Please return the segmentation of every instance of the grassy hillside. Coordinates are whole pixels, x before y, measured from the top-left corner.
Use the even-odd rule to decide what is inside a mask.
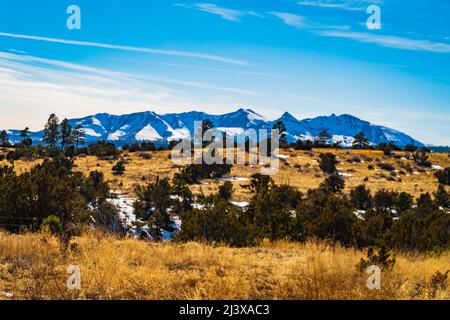
[[[368,274],[359,272],[356,267],[361,258],[367,256],[365,252],[339,247],[333,247],[322,242],[309,242],[302,244],[283,242],[272,243],[264,242],[258,247],[237,249],[218,245],[213,246],[196,243],[177,244],[165,243],[152,243],[130,239],[122,240],[96,232],[72,239],[67,251],[57,239],[47,234],[32,234],[12,235],[0,231],[0,299],[431,299],[450,299],[450,287],[443,288],[430,280],[436,271],[444,272],[449,268],[450,252],[437,257],[414,254],[396,254],[397,261],[392,271],[381,272],[381,290],[369,290],[366,286]],[[67,270],[68,265],[78,265],[81,269],[81,291],[71,291],[66,288]]]
[[[290,157],[280,160],[280,171],[272,177],[277,184],[288,184],[304,192],[309,189],[318,187],[325,177],[319,167],[318,161],[320,153],[330,152],[337,155],[339,162],[338,169],[345,174],[346,190],[350,190],[358,185],[363,184],[374,193],[383,188],[400,192],[404,191],[413,195],[418,196],[425,192],[431,193],[436,191],[438,184],[433,174],[436,170],[432,168],[418,167],[411,158],[411,154],[403,152],[396,152],[396,157],[384,156],[381,151],[369,150],[350,150],[316,149],[312,151],[299,151],[290,149],[281,151],[281,153]],[[160,151],[156,152],[149,152],[123,153],[127,163],[125,175],[118,177],[113,175],[111,169],[116,161],[102,161],[93,156],[79,157],[75,160],[76,170],[86,173],[96,170],[103,172],[107,181],[111,181],[114,189],[127,193],[132,193],[134,184],[145,184],[156,180],[156,176],[172,178],[179,168],[170,160],[170,151]],[[260,172],[260,166],[244,165],[234,165],[231,173],[231,177],[248,178],[253,174]],[[216,180],[205,180],[202,184],[191,186],[194,193],[201,190],[206,194],[215,193],[221,182]],[[446,154],[430,154],[429,160],[433,165],[445,168],[450,166],[450,157]],[[234,181],[235,188],[234,199],[238,201],[248,200],[249,192],[239,187],[249,181]],[[15,162],[15,168],[18,173],[29,170],[43,160],[29,161],[20,160]],[[380,164],[388,164],[394,167],[393,172],[380,168]],[[370,165],[374,169],[369,169]]]
[[[292,207],[276,206],[279,192],[288,190],[271,187],[257,197],[241,186],[248,183],[252,175],[261,171],[259,166],[234,165],[230,176],[238,178],[234,183],[233,201],[247,201],[253,196],[262,209],[254,210],[255,220],[240,219],[227,200],[214,202],[226,215],[214,210],[191,210],[186,213],[181,235],[186,231],[186,240],[209,240],[210,245],[198,242],[148,242],[129,238],[121,239],[97,230],[111,230],[112,222],[96,229],[91,223],[74,223],[64,232],[58,233],[63,240],[44,232],[26,233],[9,234],[0,230],[0,299],[450,299],[450,284],[446,272],[450,267],[450,251],[446,250],[448,230],[445,226],[445,211],[434,206],[431,199],[421,199],[422,207],[411,209],[393,226],[401,226],[391,233],[392,216],[383,211],[375,211],[364,221],[356,219],[346,195],[320,192],[310,194],[301,207],[297,207],[301,219],[293,218]],[[409,154],[400,152],[388,157],[378,151],[317,149],[313,151],[282,150],[281,169],[273,178],[278,185],[287,184],[304,192],[319,185],[326,177],[319,167],[319,155],[325,152],[333,152],[339,161],[338,170],[345,180],[345,192],[363,183],[373,193],[384,188],[399,192],[404,190],[416,197],[425,192],[434,193],[437,188],[436,169],[450,167],[450,157],[446,154],[430,154],[431,167],[418,167]],[[63,198],[64,195],[78,194],[79,190],[89,185],[80,174],[66,174],[59,178],[53,172],[58,166],[49,162],[28,180],[17,178],[44,160],[19,160],[13,163],[18,176],[4,176],[3,210],[7,219],[18,219],[9,216],[11,199],[15,197],[7,187],[31,195],[26,199],[35,199],[37,185],[45,191],[49,177],[58,188],[39,193],[41,201],[28,206],[26,219],[33,219],[37,209],[42,208],[40,218],[45,218],[52,206],[45,206],[50,202],[59,204],[54,211],[58,214],[67,202],[74,205],[66,208],[66,223],[73,211],[87,214],[91,217],[105,218],[101,210],[86,211],[84,196]],[[173,164],[168,151],[123,153],[126,169],[124,176],[113,176],[111,168],[118,160],[104,161],[91,156],[80,156],[75,159],[74,169],[88,176],[91,171],[101,171],[112,189],[134,197],[135,184],[146,185],[160,177],[171,178],[180,169]],[[343,239],[346,244],[389,243],[389,236],[414,234],[414,240],[401,236],[393,247],[411,251],[393,252],[397,259],[393,269],[382,271],[380,290],[369,290],[366,285],[369,275],[356,267],[367,251],[311,240],[317,237]],[[69,290],[66,285],[67,269],[71,264],[81,268],[81,290]],[[202,180],[200,184],[190,186],[194,192],[215,193],[223,180]],[[214,241],[225,241],[230,229],[232,235],[243,241],[238,246],[259,244],[249,248],[232,248]],[[287,235],[300,239],[306,233],[305,243],[259,241],[263,238],[286,239]],[[418,244],[424,244],[429,238],[428,253],[413,253]],[[285,225],[284,233],[274,233],[265,226],[274,226],[275,231]],[[196,228],[208,218],[213,222],[206,227]],[[258,224],[268,211],[270,220]],[[249,229],[245,231],[237,228],[236,221]],[[29,191],[21,186],[34,186]],[[384,265],[376,260],[370,264]],[[220,228],[213,228],[218,220]],[[103,183],[98,183],[100,192]]]

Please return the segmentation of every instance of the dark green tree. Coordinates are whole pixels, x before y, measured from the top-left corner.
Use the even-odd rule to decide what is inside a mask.
[[[306,229],[309,235],[322,239],[328,239],[342,244],[348,246],[354,244],[355,240],[354,233],[354,227],[357,218],[353,213],[353,209],[348,204],[348,199],[339,197],[333,194],[329,194],[325,199],[325,201],[321,204],[317,213],[317,216],[306,223]]]
[[[180,179],[176,174],[173,179],[172,186],[172,195],[175,196],[178,201],[175,201],[175,212],[186,212],[192,210],[193,200],[193,195],[188,185],[184,179]]]
[[[412,208],[414,201],[413,197],[409,194],[405,192],[402,192],[399,194],[398,195],[394,205],[396,210],[397,210],[398,214],[401,214],[406,211]]]
[[[445,185],[449,186],[450,184],[450,167],[445,168],[447,169],[437,171],[435,174],[436,178],[437,178],[439,183]]]
[[[434,194],[435,201],[437,206],[439,207],[446,208],[450,208],[450,195],[446,190],[444,185],[443,184],[439,184],[438,189]]]
[[[10,142],[9,143],[9,138],[7,133],[6,130],[4,130],[0,132],[0,145],[4,147],[9,146]]]
[[[315,145],[318,147],[325,147],[328,145],[328,141],[332,139],[332,137],[329,133],[328,130],[323,130],[319,132],[315,139]]]
[[[327,193],[336,193],[340,192],[344,189],[345,185],[345,181],[337,174],[332,174],[327,176],[327,177],[324,181],[320,186],[320,189]]]
[[[418,147],[415,147],[417,146],[411,144],[407,144],[404,148],[404,151],[409,152],[413,152],[417,151]]]
[[[48,144],[51,149],[55,148],[57,142],[60,135],[60,133],[59,120],[55,114],[51,114],[45,126],[44,131],[43,141]]]
[[[413,154],[413,158],[417,165],[422,166],[431,166],[431,165],[428,161],[429,156],[428,153],[427,149],[423,148],[418,150]]]
[[[387,156],[393,155],[392,154],[392,152],[396,150],[398,150],[400,149],[393,144],[391,143],[379,143],[376,148],[378,150],[383,151],[383,154]]]
[[[60,137],[61,149],[62,151],[66,150],[66,148],[72,144],[73,140],[72,132],[72,128],[68,119],[65,119],[61,122],[60,127]]]
[[[204,119],[206,120],[202,121],[202,132],[203,134],[207,131],[214,128],[215,126],[213,122],[209,119]]]
[[[320,154],[319,164],[320,168],[324,173],[329,174],[335,174],[337,170],[335,166],[339,163],[338,162],[335,155],[331,153],[324,153]]]
[[[286,145],[287,143],[287,130],[285,125],[283,121],[279,120],[273,125],[272,129],[274,130],[278,130],[279,136],[280,146]]]
[[[204,209],[196,209],[182,215],[183,225],[181,232],[175,238],[181,241],[198,241],[207,242],[226,243],[230,245],[239,247],[253,244],[249,234],[250,231],[248,227],[242,220],[241,212],[236,208],[223,199],[216,197],[212,206]]]
[[[369,190],[363,185],[360,185],[351,190],[350,194],[350,198],[353,205],[359,210],[367,210],[372,207],[372,198]]]
[[[353,148],[356,149],[365,149],[369,147],[370,145],[369,141],[365,136],[363,132],[360,132],[354,136]]]
[[[22,130],[21,130],[19,135],[22,139],[21,144],[21,146],[27,148],[31,147],[32,143],[33,143],[31,138],[30,137],[29,128],[27,127]]]
[[[78,149],[80,145],[84,145],[86,142],[85,132],[82,127],[81,125],[77,125],[73,130],[72,133],[73,139],[75,143],[76,148]]]
[[[21,129],[19,136],[23,139],[29,138],[30,136],[29,131],[29,127],[25,127],[22,131]]]
[[[172,199],[172,188],[167,178],[161,179],[158,177],[155,183],[151,183],[145,186],[138,186],[136,189],[137,200],[134,204],[135,213],[137,217],[147,220],[150,228],[150,233],[155,240],[161,240],[163,235],[163,230],[171,232],[174,230],[172,226],[173,222],[167,210],[174,204],[174,199]]]
[[[123,175],[126,169],[125,166],[125,162],[121,160],[122,161],[118,161],[112,168],[113,175],[115,175],[119,176]]]
[[[104,141],[105,140],[102,140],[95,143],[90,144],[88,147],[88,151],[89,155],[93,155],[96,156],[101,159],[106,159],[115,158],[119,155],[119,151],[113,143]]]
[[[224,184],[219,186],[218,195],[220,198],[228,201],[231,199],[233,191],[233,186],[231,182],[230,181],[226,181]]]

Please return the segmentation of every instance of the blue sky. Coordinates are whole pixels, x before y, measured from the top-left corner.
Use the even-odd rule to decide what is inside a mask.
[[[242,107],[250,108],[271,119],[287,111],[299,118],[346,113],[405,132],[426,143],[450,146],[450,26],[449,21],[450,1],[446,0],[241,0],[205,1],[135,0],[0,0],[0,128],[23,128],[40,129],[50,113],[55,112],[61,117],[76,117],[102,112],[119,114],[150,110],[161,113],[197,110],[213,113],[224,113]],[[376,3],[381,9],[382,30],[370,30],[366,27],[367,7]],[[66,27],[67,7],[74,4],[81,8],[81,30],[70,30]]]

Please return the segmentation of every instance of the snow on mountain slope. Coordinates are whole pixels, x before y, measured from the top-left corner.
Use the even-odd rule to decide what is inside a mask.
[[[158,133],[151,125],[148,125],[145,127],[135,135],[136,140],[141,141],[156,141],[164,139],[158,134]]]
[[[287,140],[292,143],[298,139],[311,140],[322,130],[327,130],[332,137],[334,142],[340,142],[342,146],[351,146],[354,136],[362,131],[372,144],[377,144],[383,142],[392,142],[400,146],[411,144],[423,147],[422,143],[403,133],[389,128],[372,124],[348,114],[324,116],[309,119],[299,120],[289,113],[285,113],[278,119],[271,122],[250,109],[238,109],[237,111],[220,115],[213,115],[195,111],[176,114],[176,113],[159,115],[154,112],[144,112],[122,115],[113,115],[105,113],[70,120],[71,126],[81,125],[85,131],[88,144],[100,140],[110,141],[119,146],[137,141],[151,141],[162,144],[172,141],[188,138],[193,135],[195,122],[209,119],[220,130],[229,135],[239,135],[245,133],[249,129],[271,129],[274,124],[280,120],[285,124],[287,131]],[[30,133],[34,143],[41,143],[43,131]],[[11,142],[20,141],[19,130],[9,130]]]

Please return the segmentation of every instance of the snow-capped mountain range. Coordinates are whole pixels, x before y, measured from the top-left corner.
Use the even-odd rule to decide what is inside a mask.
[[[195,111],[182,113],[160,114],[153,112],[143,112],[124,115],[113,115],[105,113],[70,120],[72,127],[81,125],[85,132],[88,144],[100,140],[106,140],[114,143],[119,146],[137,141],[150,141],[161,144],[190,137],[193,133],[195,121],[211,120],[216,128],[230,135],[244,134],[247,129],[271,129],[274,124],[280,120],[285,124],[287,131],[287,140],[292,143],[298,139],[311,140],[322,130],[327,130],[332,137],[333,142],[340,142],[342,146],[351,146],[354,136],[362,131],[372,144],[376,144],[384,142],[391,142],[399,146],[410,144],[423,147],[422,143],[403,133],[392,129],[370,123],[347,114],[338,116],[333,115],[300,120],[286,112],[278,119],[271,121],[249,109],[240,109],[234,112],[221,115],[213,115]],[[10,140],[14,142],[21,140],[18,130],[7,130]],[[42,140],[43,131],[30,133],[34,143],[38,143]]]

